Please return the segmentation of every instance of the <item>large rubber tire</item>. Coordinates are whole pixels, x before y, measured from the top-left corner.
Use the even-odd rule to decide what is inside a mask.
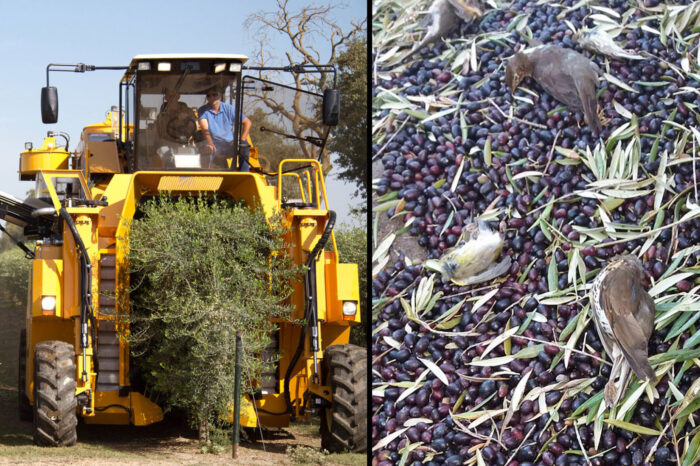
[[[75,376],[76,368],[74,360],[75,355],[73,346],[65,342],[59,341],[44,341],[37,344],[34,349],[34,442],[40,446],[70,446],[75,444],[77,439],[77,417],[76,412],[77,402],[75,394],[76,387]]]
[[[32,421],[33,417],[33,414],[25,388],[26,386],[26,329],[22,329],[20,333],[18,365],[18,407],[20,420],[25,421]]]
[[[367,372],[366,367],[367,353],[366,349],[352,344],[330,346],[324,352],[323,366],[324,384],[330,385],[333,399],[331,406],[321,411],[321,441],[322,448],[330,452],[346,452],[365,453],[367,446]]]

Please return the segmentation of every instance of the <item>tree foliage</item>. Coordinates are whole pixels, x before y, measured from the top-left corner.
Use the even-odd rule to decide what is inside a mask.
[[[341,92],[341,108],[339,124],[333,131],[334,136],[328,148],[337,155],[336,162],[340,169],[337,175],[339,179],[345,180],[353,183],[357,188],[355,195],[359,195],[362,199],[366,199],[368,189],[367,180],[367,135],[368,131],[367,122],[367,41],[365,36],[357,36],[348,42],[346,47],[340,54],[336,63],[339,73],[338,87]]]
[[[28,284],[32,261],[26,258],[24,252],[15,246],[0,253],[0,283],[2,283],[2,298],[7,300],[20,308],[24,308],[27,303]]]
[[[270,35],[280,35],[289,41],[290,46],[284,53],[284,59],[288,65],[299,64],[323,65],[335,62],[346,43],[365,31],[367,21],[352,22],[348,31],[344,31],[342,27],[333,20],[333,14],[340,9],[337,4],[321,5],[310,4],[297,11],[290,10],[287,0],[277,0],[277,8],[268,12],[262,11],[252,14],[246,19],[245,26],[248,32],[259,38],[259,50],[256,54],[258,65],[264,66],[273,53],[269,48]],[[319,93],[332,86],[332,75],[327,72],[294,74],[292,86]],[[318,158],[318,148],[306,143],[302,148],[305,158]],[[329,152],[325,151],[321,158],[324,174],[329,172],[332,167]],[[310,128],[317,137],[324,137],[324,131],[320,124]],[[276,104],[270,100],[269,109],[274,109]],[[275,60],[274,66],[281,66],[279,62]]]
[[[261,127],[272,129],[276,131],[283,132],[283,128],[280,128],[270,121],[270,120],[262,109],[258,106],[251,114],[245,115],[254,123],[250,131],[250,135],[253,145],[257,148],[261,165],[265,171],[272,172],[276,171],[281,160],[285,158],[293,158],[296,150],[293,143],[284,137],[269,131],[260,131]]]
[[[6,251],[10,249],[16,248],[16,244],[13,238],[20,241],[24,239],[23,233],[23,229],[16,225],[7,222],[4,226],[7,232],[2,232],[0,235],[0,252]]]
[[[299,272],[284,254],[275,254],[285,247],[282,238],[284,230],[280,222],[274,219],[268,224],[261,210],[230,201],[184,198],[155,198],[140,205],[143,217],[133,221],[128,242],[131,279],[130,343],[138,371],[148,388],[165,395],[170,406],[184,408],[200,428],[200,438],[207,439],[201,428],[230,410],[234,390],[235,334],[240,330],[243,339],[242,376],[243,390],[253,390],[253,380],[259,380],[265,364],[259,356],[270,341],[269,333],[276,329],[270,318],[289,317],[291,308],[282,302],[291,292],[292,280],[299,278]]]
[[[340,259],[343,263],[356,263],[358,265],[360,300],[360,309],[362,321],[362,325],[353,327],[351,333],[351,343],[365,347],[367,346],[366,337],[366,329],[370,315],[367,308],[367,234],[365,225],[350,225],[342,224],[335,232],[336,242]]]

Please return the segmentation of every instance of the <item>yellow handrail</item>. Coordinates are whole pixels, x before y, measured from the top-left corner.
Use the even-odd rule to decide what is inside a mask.
[[[299,185],[300,193],[302,202],[306,202],[305,194],[304,193],[303,186],[301,178],[298,174],[294,173],[285,173],[281,175],[284,176],[292,176],[296,177]],[[309,200],[311,199],[311,195],[309,190]],[[306,172],[307,177],[308,179],[308,172]],[[280,191],[281,189],[281,184],[280,186]],[[310,191],[310,187],[309,185],[309,189]]]
[[[320,199],[319,195],[322,194],[324,203],[326,210],[330,210],[323,176],[320,163],[319,161],[311,159],[285,159],[280,162],[278,168],[278,188],[277,192],[278,196],[278,209],[282,211],[282,187],[283,165],[291,163],[303,163],[312,165],[314,172],[314,178],[316,181],[316,202],[318,207],[320,208]],[[331,235],[333,250],[337,259],[338,257],[337,246],[334,233],[332,230]],[[311,192],[309,192],[309,199],[312,199]],[[320,193],[318,187],[319,185],[321,188]],[[308,178],[308,170],[306,173]]]

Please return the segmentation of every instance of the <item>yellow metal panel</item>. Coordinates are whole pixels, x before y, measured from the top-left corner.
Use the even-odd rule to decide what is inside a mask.
[[[42,297],[47,296],[54,296],[56,299],[55,313],[51,314],[57,317],[62,317],[62,304],[61,289],[63,270],[63,261],[56,259],[36,259],[32,261],[33,278],[35,285],[32,290],[32,316],[44,316],[41,306]]]
[[[329,346],[349,343],[350,332],[351,328],[345,321],[338,321],[340,322],[321,323],[321,331],[322,337],[321,348],[324,349]]]
[[[117,173],[121,172],[121,168],[117,148],[116,141],[88,141],[87,146],[87,153],[88,169],[89,173]]]
[[[61,247],[59,246],[37,245],[35,249],[35,254],[37,259],[61,259],[62,255]]]
[[[64,170],[68,168],[68,162],[69,154],[64,151],[57,152],[24,152],[21,154],[19,171],[21,180],[33,180],[38,172],[42,170]]]
[[[316,301],[317,313],[319,320],[328,320],[327,311],[327,301],[326,286],[327,288],[324,261],[324,254],[322,253],[319,259],[316,263]]]
[[[327,251],[325,254],[326,289],[328,298],[328,321],[332,321],[336,322],[341,321],[356,323],[360,323],[360,307],[362,303],[359,302],[359,288],[358,269],[357,264],[340,264],[336,262],[333,253]],[[357,303],[357,310],[354,319],[344,319],[342,312],[343,301],[353,301]]]
[[[258,408],[259,423],[265,427],[284,427],[289,424],[290,414],[278,415],[272,415],[262,412],[260,409],[274,413],[286,411],[286,403],[284,400],[284,395],[280,393],[281,394],[274,394],[264,395],[262,399],[256,401],[256,405]],[[294,396],[292,396],[292,400],[294,400]]]
[[[67,225],[64,222],[63,235],[64,241],[62,249],[62,256],[64,260],[63,287],[63,313],[64,317],[79,316],[80,313],[78,297],[79,293],[79,274],[77,254],[74,239]]]
[[[95,410],[93,416],[83,416],[83,421],[87,424],[103,424],[126,425],[130,425],[130,414],[127,410],[130,406],[130,402],[129,397],[119,397],[118,392],[95,392],[94,401]],[[111,405],[113,406],[103,410],[101,409]]]
[[[133,202],[132,175],[118,174],[113,176],[103,195],[107,197],[107,201],[109,205],[101,209],[98,218],[98,228],[100,236],[114,236],[123,214],[127,215],[126,219],[133,217]],[[127,204],[132,208],[127,208]]]
[[[57,148],[55,138],[46,136],[41,147],[29,151],[25,151],[20,154],[20,161],[19,168],[21,180],[33,180],[38,172],[42,170],[66,170],[68,166],[69,153],[63,148]]]
[[[131,392],[127,397],[119,397],[118,391],[110,392],[96,392],[94,405],[96,409],[94,416],[84,416],[83,419],[86,424],[107,424],[144,426],[163,420],[163,413],[160,407],[141,394],[136,392]]]
[[[163,411],[159,406],[138,392],[131,392],[130,394],[133,417],[132,422],[134,426],[144,426],[163,420]]]
[[[202,176],[182,175],[180,176],[162,176],[159,181],[157,187],[157,191],[218,191],[223,181],[223,176]]]
[[[241,427],[258,427],[258,421],[255,407],[253,404],[249,395],[243,395],[241,398],[240,409],[241,409],[239,418]],[[233,404],[230,404],[230,409],[228,416],[224,416],[221,418],[232,423],[233,421],[234,409]]]

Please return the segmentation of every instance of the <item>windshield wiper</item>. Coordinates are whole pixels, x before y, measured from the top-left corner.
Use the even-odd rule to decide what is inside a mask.
[[[308,142],[318,147],[323,147],[324,141],[323,139],[318,137],[308,136],[302,137],[286,133],[281,132],[274,130],[261,126],[260,129],[261,133],[266,131],[281,135],[287,138],[301,140]]]

